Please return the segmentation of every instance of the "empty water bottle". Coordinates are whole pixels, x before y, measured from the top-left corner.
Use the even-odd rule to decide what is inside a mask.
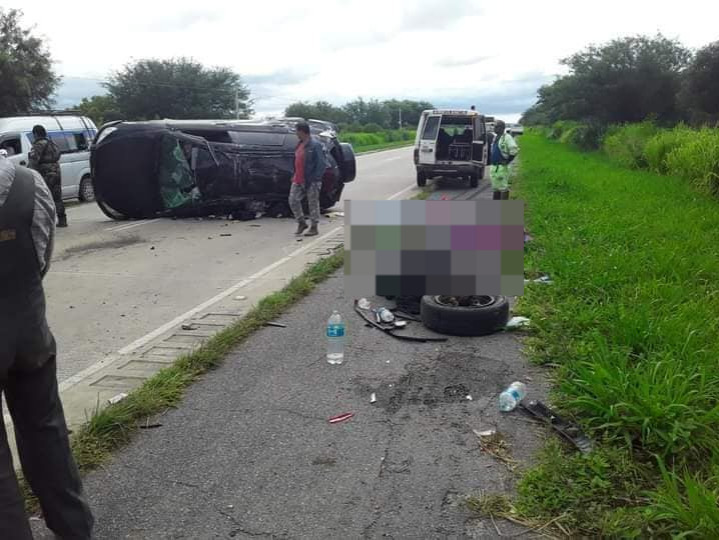
[[[327,338],[327,361],[331,364],[342,364],[344,357],[345,325],[340,314],[335,309],[327,322],[326,334]]]
[[[526,385],[521,382],[513,382],[507,389],[500,394],[499,399],[499,407],[502,412],[508,412],[514,410],[526,395]]]

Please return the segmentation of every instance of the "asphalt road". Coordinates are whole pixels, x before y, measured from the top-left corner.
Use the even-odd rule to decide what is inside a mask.
[[[165,219],[119,222],[108,219],[95,204],[81,204],[68,209],[69,229],[58,229],[52,267],[45,280],[49,321],[58,341],[58,378],[62,381],[114,353],[234,284],[268,266],[297,248],[292,220],[268,218],[245,222],[210,219]],[[343,198],[370,199],[405,198],[411,195],[415,178],[410,148],[404,148],[358,156],[358,176],[344,191]],[[342,218],[323,219],[320,232],[340,223]]]

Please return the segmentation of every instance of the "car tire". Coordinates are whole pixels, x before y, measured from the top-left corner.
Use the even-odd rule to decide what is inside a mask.
[[[124,221],[129,219],[130,217],[112,208],[108,204],[98,198],[96,201],[102,212],[108,217],[114,220],[119,221]]]
[[[85,175],[81,180],[79,187],[78,197],[81,201],[86,202],[91,202],[95,200],[94,190],[92,182],[92,179],[90,175]]]
[[[419,187],[425,187],[427,182],[427,178],[425,173],[417,171],[417,175],[417,179],[416,179],[418,188]]]
[[[470,187],[473,188],[477,188],[479,184],[479,175],[477,174],[473,174],[469,177],[470,181]]]
[[[439,333],[458,336],[479,336],[491,334],[504,328],[509,320],[509,300],[503,296],[491,296],[492,302],[485,305],[475,307],[451,306],[440,303],[437,296],[424,296],[421,301],[420,308],[420,315],[423,325],[429,329]]]

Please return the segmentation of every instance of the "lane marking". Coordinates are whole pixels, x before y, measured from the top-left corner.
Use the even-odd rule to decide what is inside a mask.
[[[107,228],[106,227],[105,231],[115,232],[122,231],[152,223],[156,222],[160,220],[160,218],[154,218],[156,219],[143,220],[129,224],[125,224],[113,227]]]

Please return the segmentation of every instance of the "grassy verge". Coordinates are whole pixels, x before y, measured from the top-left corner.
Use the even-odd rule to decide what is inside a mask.
[[[527,289],[518,309],[533,320],[534,334],[525,342],[532,361],[553,367],[556,381],[553,404],[576,418],[599,444],[599,450],[585,457],[553,442],[545,449],[538,465],[524,474],[511,507],[474,501],[475,509],[497,508],[530,521],[549,523],[573,535],[628,537],[666,537],[674,535],[697,538],[719,538],[719,383],[719,336],[717,318],[719,311],[719,209],[716,201],[703,196],[681,179],[620,168],[599,154],[583,154],[533,133],[524,135],[517,196],[527,202],[527,222],[534,238],[525,260],[526,270],[548,272],[555,284]]]
[[[411,146],[414,144],[413,141],[396,141],[392,142],[386,142],[377,144],[360,146],[353,146],[356,153],[371,152],[371,151],[386,150],[390,149],[399,148]]]
[[[129,442],[132,436],[143,422],[177,405],[181,399],[185,389],[202,374],[220,364],[228,353],[266,323],[278,317],[282,312],[307,295],[320,283],[343,265],[343,253],[337,253],[314,264],[288,283],[283,289],[264,298],[241,320],[212,337],[196,350],[177,359],[173,365],[158,372],[140,387],[130,393],[123,401],[96,411],[90,419],[72,438],[72,449],[81,472],[85,473],[98,467],[116,450]],[[26,484],[22,482],[27,506],[32,512],[38,508]]]

